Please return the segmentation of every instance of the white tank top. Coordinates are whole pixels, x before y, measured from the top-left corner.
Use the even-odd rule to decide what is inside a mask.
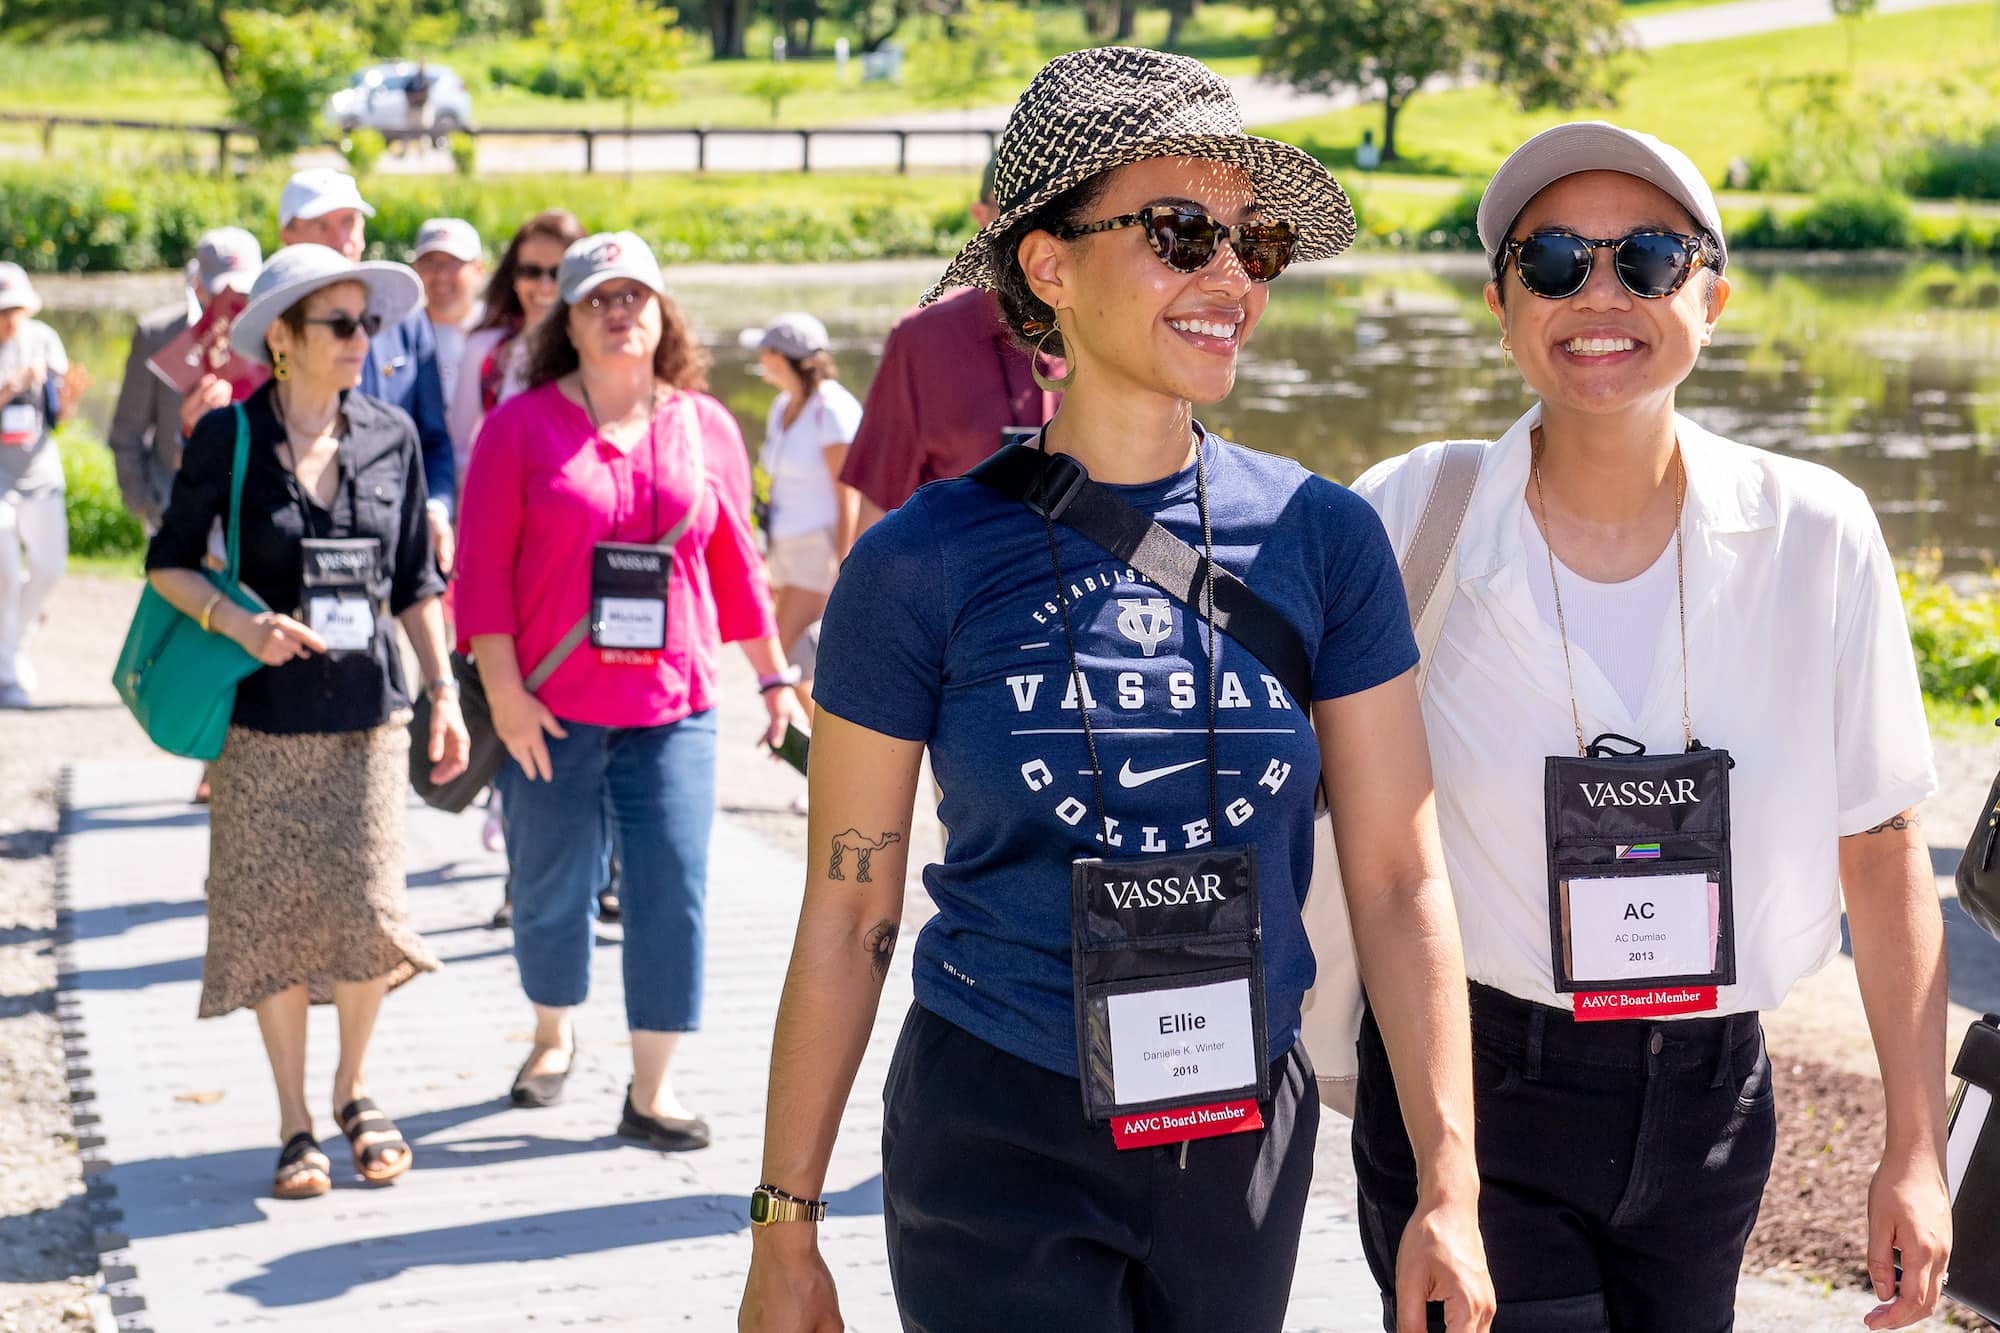
[[[1563,617],[1572,651],[1582,651],[1598,666],[1634,716],[1641,710],[1661,635],[1674,627],[1676,588],[1674,549],[1671,539],[1655,562],[1646,571],[1622,583],[1602,583],[1588,580],[1557,560],[1557,576],[1561,581]],[[1525,499],[1519,510],[1523,545],[1528,565],[1528,580],[1540,615],[1551,628],[1557,627],[1554,593],[1548,576],[1547,545]]]

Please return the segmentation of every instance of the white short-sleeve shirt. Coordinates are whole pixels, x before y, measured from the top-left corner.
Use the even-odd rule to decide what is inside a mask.
[[[839,509],[832,475],[826,464],[824,448],[853,441],[862,417],[862,405],[838,381],[823,380],[816,387],[814,395],[788,428],[783,422],[790,395],[781,392],[771,406],[760,462],[770,477],[770,538],[781,540],[835,527]]]
[[[1737,983],[1719,989],[1718,1013],[1756,1011],[1778,1006],[1794,982],[1822,967],[1840,947],[1839,838],[1869,829],[1932,795],[1937,783],[1915,664],[1889,553],[1866,494],[1825,467],[1734,443],[1676,416],[1688,483],[1684,524],[1689,693],[1695,739],[1730,752]],[[1531,578],[1547,578],[1546,560],[1527,560],[1519,517],[1539,404],[1490,447],[1459,539],[1455,588],[1422,702],[1435,774],[1440,827],[1471,979],[1535,1002],[1570,1009],[1552,976],[1543,802],[1544,758],[1576,750],[1560,638],[1537,609]],[[1573,641],[1576,693],[1586,738],[1611,731],[1642,740],[1653,754],[1681,749],[1680,635],[1671,623],[1659,632],[1649,687],[1636,713]],[[1443,446],[1429,445],[1371,468],[1352,488],[1376,507],[1399,554],[1407,549],[1431,487]]]

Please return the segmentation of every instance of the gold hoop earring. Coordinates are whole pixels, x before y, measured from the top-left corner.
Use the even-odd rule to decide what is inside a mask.
[[[286,353],[281,351],[274,354],[272,366],[273,377],[281,382],[289,379],[291,373]]]
[[[1047,392],[1058,393],[1065,391],[1074,378],[1074,369],[1066,369],[1065,375],[1059,380],[1046,375],[1041,368],[1042,358],[1050,355],[1045,349],[1048,341],[1059,334],[1059,328],[1051,322],[1035,342],[1030,359],[1031,376],[1038,387]]]
[[[1511,341],[1504,334],[1500,340],[1500,349],[1503,357],[1503,361],[1511,363],[1512,359]]]

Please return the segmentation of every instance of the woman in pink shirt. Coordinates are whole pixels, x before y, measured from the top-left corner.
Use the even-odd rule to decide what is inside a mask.
[[[635,1069],[618,1132],[668,1151],[708,1146],[709,1127],[675,1097],[667,1071],[680,1034],[696,1028],[700,1011],[707,848],[714,805],[714,711],[721,644],[739,642],[759,676],[773,744],[798,715],[749,521],[749,460],[728,409],[700,391],[707,359],[665,290],[655,257],[633,233],[589,236],[568,247],[559,266],[563,308],[531,331],[524,391],[496,408],[482,428],[463,492],[457,630],[478,659],[498,734],[512,757],[497,779],[508,811],[516,960],[537,1020],[534,1048],[511,1088],[516,1106],[547,1106],[559,1099],[576,1051],[569,1011],[586,997],[592,948],[590,907],[605,852],[604,810],[610,810],[622,865],[625,997]]]

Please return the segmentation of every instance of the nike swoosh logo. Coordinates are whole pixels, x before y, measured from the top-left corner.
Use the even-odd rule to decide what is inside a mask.
[[[1128,789],[1138,788],[1160,778],[1174,774],[1199,765],[1204,761],[1199,759],[1155,769],[1143,771],[1134,771],[1128,758],[1119,771],[1118,780],[1121,787]]]

